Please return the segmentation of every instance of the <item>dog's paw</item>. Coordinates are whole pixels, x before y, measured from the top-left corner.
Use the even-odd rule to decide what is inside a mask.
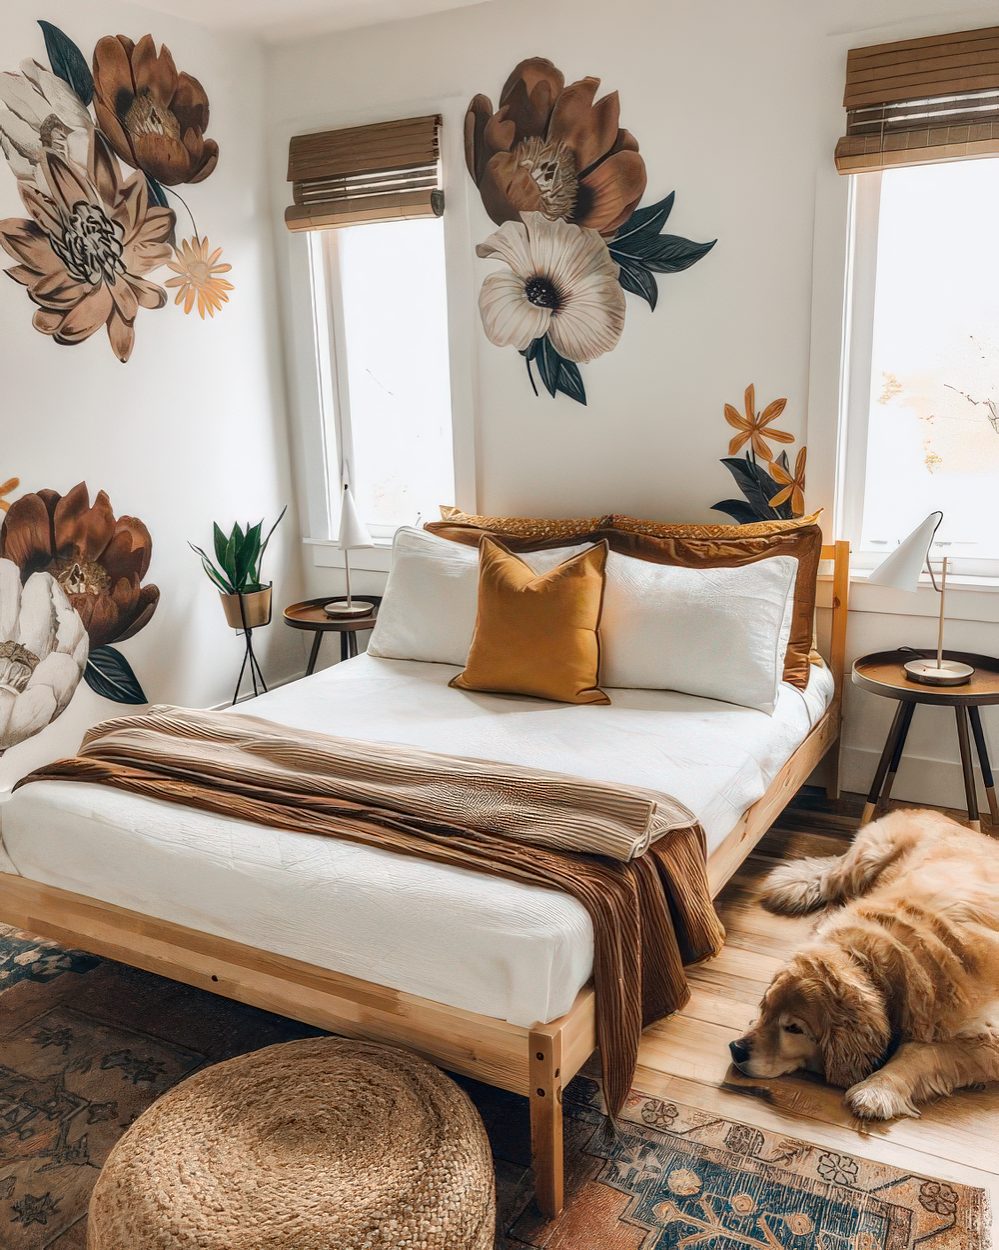
[[[830,868],[838,862],[839,857],[817,858],[812,857],[789,862],[774,869],[765,881],[761,902],[764,907],[774,913],[793,916],[805,915],[820,909],[828,901],[825,891],[826,876]]]
[[[920,1114],[916,1106],[887,1079],[874,1076],[853,1086],[846,1092],[845,1099],[847,1105],[854,1115],[862,1119],[884,1121],[910,1116],[918,1118]]]

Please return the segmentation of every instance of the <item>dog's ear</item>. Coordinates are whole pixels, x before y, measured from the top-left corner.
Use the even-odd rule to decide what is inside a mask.
[[[828,1083],[841,1088],[848,1088],[870,1075],[879,1065],[889,1045],[891,1032],[883,998],[866,976],[858,972],[845,972],[837,967],[823,980],[823,997],[818,1042],[825,1077]]]

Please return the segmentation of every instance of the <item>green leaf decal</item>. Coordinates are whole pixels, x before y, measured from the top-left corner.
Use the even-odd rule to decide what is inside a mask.
[[[768,501],[777,494],[780,488],[770,475],[758,464],[753,461],[748,455],[744,458],[736,457],[725,457],[720,461],[729,470],[748,502],[753,512],[752,520],[791,519],[791,512],[789,502],[772,509]]]
[[[94,94],[94,84],[90,68],[78,46],[60,29],[47,21],[39,20],[38,24],[42,30],[47,51],[53,73],[65,81],[77,95],[85,106],[90,104]]]
[[[164,188],[157,180],[150,175],[146,174],[147,187],[150,201],[154,206],[169,208],[169,202]]]
[[[650,309],[655,310],[658,298],[658,287],[654,276],[651,271],[639,262],[629,259],[618,259],[620,267],[619,280],[621,285],[624,289],[641,297],[649,303]]]
[[[677,236],[659,234],[674,204],[674,192],[658,203],[636,210],[608,244],[609,252],[619,266],[619,281],[624,289],[645,299],[653,310],[656,306],[658,293],[654,273],[678,273],[694,264],[712,249],[716,241],[699,243]]]
[[[730,499],[721,501],[711,506],[713,510],[718,510],[732,518],[738,524],[747,524],[755,522],[761,519],[749,504],[741,500]]]
[[[546,335],[535,340],[522,353],[528,362],[528,370],[532,360],[536,363],[541,381],[550,395],[554,397],[560,392],[582,404],[586,404],[586,394],[580,371],[576,364],[560,355]]]
[[[121,653],[109,644],[90,651],[84,674],[86,684],[100,696],[114,702],[135,705],[147,703],[147,698],[129,663]]]
[[[668,218],[675,199],[675,192],[671,192],[664,200],[647,207],[637,209],[618,231],[612,241],[612,246],[619,244],[623,245],[627,240],[640,235],[657,236]]]
[[[708,253],[714,247],[716,240],[701,244],[678,236],[664,235],[643,245],[638,259],[654,272],[665,273],[675,273],[680,272],[691,266]]]

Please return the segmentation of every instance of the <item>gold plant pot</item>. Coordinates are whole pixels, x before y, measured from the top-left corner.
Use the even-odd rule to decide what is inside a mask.
[[[272,583],[256,591],[242,594],[235,593],[231,594],[219,593],[227,623],[232,628],[237,630],[258,628],[267,625],[271,621],[272,598]]]

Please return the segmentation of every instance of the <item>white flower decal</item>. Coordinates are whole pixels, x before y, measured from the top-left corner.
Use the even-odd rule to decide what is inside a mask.
[[[89,645],[83,622],[57,581],[47,572],[34,572],[22,587],[19,567],[10,560],[0,558],[0,753],[41,731],[64,711],[75,691],[86,667]]]
[[[19,179],[31,179],[40,163],[43,150],[57,153],[82,165],[86,165],[92,121],[85,107],[74,91],[56,75],[31,58],[22,62],[21,73],[7,72],[0,75],[0,144],[14,174]]]
[[[550,220],[538,212],[524,212],[521,221],[508,221],[475,249],[480,257],[505,261],[510,271],[491,274],[483,282],[478,303],[485,333],[494,344],[525,350],[532,342],[547,335],[554,348],[570,362],[587,362],[615,348],[622,334],[625,316],[625,296],[619,281],[619,270],[599,232],[560,220]]]

